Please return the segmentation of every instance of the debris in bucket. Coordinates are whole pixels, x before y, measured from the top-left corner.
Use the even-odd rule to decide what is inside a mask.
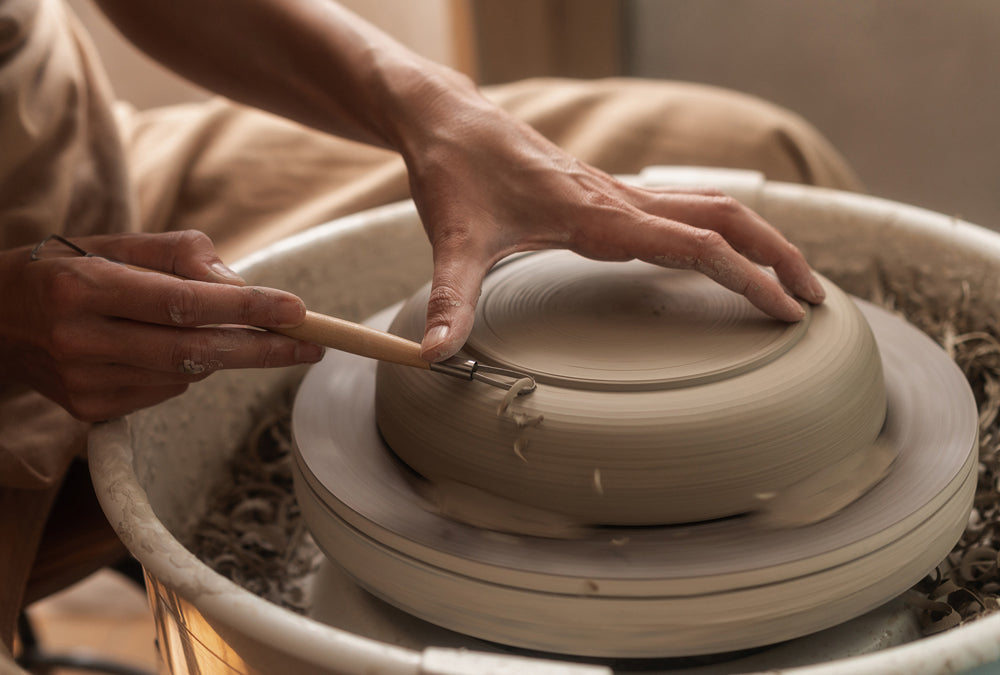
[[[973,509],[965,533],[944,562],[907,595],[914,606],[921,608],[924,633],[933,634],[1000,610],[1000,368],[1000,332],[994,317],[971,312],[970,288],[964,284],[959,302],[941,302],[940,293],[921,293],[921,286],[934,282],[916,276],[908,279],[881,274],[869,288],[851,290],[864,292],[874,302],[902,316],[936,340],[959,366],[973,389],[979,409],[980,456],[978,485]],[[220,487],[219,496],[197,528],[191,548],[203,562],[246,589],[274,603],[301,613],[308,609],[306,587],[323,556],[306,529],[294,497],[290,467],[290,405],[287,401],[251,433],[242,451],[233,459],[230,485]]]
[[[993,316],[975,314],[971,308],[969,283],[962,282],[959,302],[941,302],[940,293],[924,295],[920,278],[894,280],[882,272],[870,295],[873,301],[899,314],[939,343],[964,373],[975,395],[979,413],[979,452],[978,481],[973,509],[962,537],[938,568],[914,588],[909,597],[922,612],[921,622],[924,634],[933,634],[1000,610],[1000,427],[1000,344],[998,327]]]
[[[195,529],[191,549],[207,565],[244,588],[280,606],[303,614],[308,608],[307,586],[322,559],[322,554],[306,528],[293,492],[291,457],[290,404],[286,401],[257,425],[231,463],[229,483],[219,487],[218,496]]]

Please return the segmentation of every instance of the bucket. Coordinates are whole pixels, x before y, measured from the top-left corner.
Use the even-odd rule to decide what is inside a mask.
[[[323,564],[312,583],[312,615],[300,615],[263,599],[214,572],[183,545],[229,471],[228,464],[256,424],[303,375],[303,369],[222,371],[164,404],[95,427],[90,438],[90,466],[100,503],[124,543],[143,565],[163,658],[172,673],[295,673],[407,675],[571,674],[632,672],[637,665],[581,662],[551,655],[516,653],[394,616],[387,617],[332,564]],[[755,172],[677,167],[654,167],[628,179],[645,185],[710,185],[719,187],[756,210],[803,250],[813,267],[851,293],[867,297],[878,284],[909,288],[937,306],[958,306],[968,288],[975,289],[964,310],[984,323],[1000,304],[1000,235],[953,218],[886,200],[825,189],[766,181]],[[431,277],[430,250],[412,202],[402,202],[343,218],[282,241],[233,265],[250,283],[281,288],[298,294],[311,309],[357,322],[409,296]],[[939,675],[982,675],[1000,670],[1000,613],[921,639],[915,611],[901,598],[863,616],[823,632],[771,647],[716,659],[644,662],[642,671],[702,674],[780,672],[789,675],[878,674]]]

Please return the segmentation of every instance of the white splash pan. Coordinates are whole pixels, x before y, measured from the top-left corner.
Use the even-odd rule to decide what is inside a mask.
[[[260,415],[285,387],[300,379],[302,370],[221,372],[168,403],[96,427],[91,435],[90,464],[98,496],[112,525],[145,568],[163,656],[172,672],[375,674],[384,675],[463,675],[612,673],[609,667],[483,651],[483,643],[438,641],[423,634],[402,635],[398,625],[367,631],[353,627],[377,625],[366,616],[364,596],[338,580],[323,621],[296,615],[238,587],[202,564],[182,543],[225,472],[227,462]],[[876,198],[816,188],[768,182],[754,172],[654,166],[633,179],[649,185],[696,184],[719,186],[758,211],[802,248],[814,266],[850,292],[864,296],[878,277],[918,286],[923,297],[957,306],[964,285],[976,291],[967,311],[988,318],[1000,307],[1000,235],[950,217]],[[312,309],[358,321],[408,296],[430,277],[430,252],[413,206],[408,202],[376,209],[321,226],[277,244],[235,265],[252,283],[283,288],[299,294]],[[1000,613],[933,637],[918,639],[913,614],[897,601],[845,625],[770,649],[708,666],[674,662],[658,664],[648,672],[721,673],[781,672],[786,675],[951,674],[983,675],[1000,670]]]

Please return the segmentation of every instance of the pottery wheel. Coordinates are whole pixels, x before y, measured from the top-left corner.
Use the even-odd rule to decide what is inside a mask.
[[[607,657],[669,657],[737,650],[793,638],[845,621],[895,597],[921,578],[945,556],[963,531],[976,483],[976,408],[965,378],[935,344],[910,325],[870,305],[858,303],[880,351],[886,404],[879,439],[898,453],[887,476],[850,505],[818,523],[791,529],[768,527],[750,515],[690,524],[635,527],[585,527],[566,540],[500,533],[445,517],[426,502],[420,479],[382,440],[375,420],[375,362],[332,351],[309,372],[300,389],[294,413],[296,491],[309,526],[323,550],[365,588],[403,610],[452,630],[505,644],[550,652]],[[557,319],[537,329],[566,336],[561,363],[529,356],[509,366],[528,370],[539,378],[539,393],[570,378],[576,391],[607,391],[593,371],[613,370],[626,387],[618,396],[646,396],[676,388],[691,392],[720,381],[719,375],[743,377],[793,354],[816,327],[818,310],[803,327],[769,323],[750,348],[730,341],[725,316],[748,316],[739,301],[730,309],[726,300],[712,311],[690,305],[692,324],[724,326],[705,348],[718,354],[710,369],[698,369],[698,352],[673,354],[653,373],[640,367],[644,354],[583,363],[573,339]],[[505,339],[537,340],[526,330],[512,333],[495,318],[484,290],[484,324],[497,340],[483,338],[473,344],[484,361],[504,364]],[[641,294],[626,314],[646,309],[656,322],[657,294]],[[477,383],[456,382],[473,396],[493,396],[492,415],[501,392]],[[394,308],[371,319],[371,325],[385,329],[398,311]],[[862,419],[869,420],[878,400],[857,406]],[[560,294],[558,282],[544,292]]]

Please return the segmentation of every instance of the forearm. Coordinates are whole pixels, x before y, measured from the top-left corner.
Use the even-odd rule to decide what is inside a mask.
[[[822,302],[823,292],[800,253],[758,215],[720,193],[638,189],[578,161],[523,122],[487,102],[467,78],[420,57],[329,0],[98,0],[123,31],[151,55],[198,83],[233,98],[332,133],[399,151],[406,162],[412,195],[434,250],[434,271],[423,346],[423,357],[437,361],[456,353],[469,335],[484,273],[499,259],[516,251],[560,247],[600,260],[639,259],[664,266],[693,267],[741,294],[766,313],[784,320],[797,321],[805,312],[760,265],[773,267],[781,282],[808,302]]]
[[[402,138],[411,138],[423,115],[435,106],[442,96],[478,98],[470,82],[450,69],[424,59],[336,3],[321,0],[98,0],[98,4],[128,38],[157,60],[196,83],[240,102],[267,110],[324,131],[374,145],[401,150]]]

